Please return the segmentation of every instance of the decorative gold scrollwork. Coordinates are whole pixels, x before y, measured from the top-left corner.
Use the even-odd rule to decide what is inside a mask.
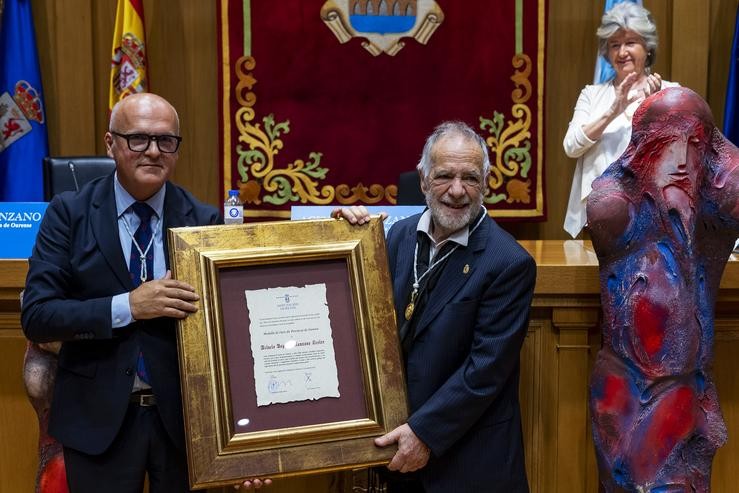
[[[515,69],[523,67],[523,70],[514,70],[514,74],[511,78],[516,87],[511,94],[513,105],[511,109],[512,120],[506,122],[503,113],[494,111],[492,119],[480,117],[480,130],[486,130],[490,135],[485,139],[491,151],[491,167],[488,182],[489,190],[484,200],[487,203],[492,204],[504,201],[529,203],[531,199],[530,187],[531,181],[526,179],[531,168],[531,111],[525,103],[530,99],[532,92],[531,84],[528,78],[531,73],[531,60],[526,54],[518,54],[512,58],[512,64]]]

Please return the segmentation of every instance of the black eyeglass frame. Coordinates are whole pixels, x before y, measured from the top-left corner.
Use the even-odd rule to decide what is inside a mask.
[[[151,144],[152,140],[156,142],[157,147],[160,152],[169,154],[177,152],[182,141],[182,137],[180,136],[168,134],[156,135],[152,135],[141,133],[134,133],[128,134],[120,133],[115,131],[109,130],[111,134],[125,139],[128,147],[132,152],[146,152]],[[159,143],[161,138],[163,137],[176,139],[176,144],[175,149],[171,151],[167,151],[161,148]],[[148,139],[146,147],[140,150],[132,149],[130,139],[134,137],[145,137]]]

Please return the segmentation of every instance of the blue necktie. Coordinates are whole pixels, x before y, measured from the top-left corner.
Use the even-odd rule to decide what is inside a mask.
[[[145,281],[150,281],[153,277],[153,249],[151,222],[151,218],[154,213],[153,209],[147,204],[143,202],[135,202],[131,207],[132,211],[140,218],[140,223],[134,235],[132,240],[129,268],[131,279],[134,286],[137,287],[142,283],[142,277],[145,277]],[[150,384],[144,361],[143,355],[140,350],[137,365],[137,375],[144,383]],[[145,255],[145,273],[142,269],[142,255]]]

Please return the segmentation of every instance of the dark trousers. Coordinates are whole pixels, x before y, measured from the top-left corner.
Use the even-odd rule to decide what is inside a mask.
[[[137,404],[130,403],[120,432],[111,445],[102,455],[90,455],[65,447],[64,454],[67,477],[70,493],[139,493],[143,491],[145,476],[148,472],[150,493],[170,493],[189,492],[186,458],[184,452],[176,449],[163,426],[156,406],[142,407]]]
[[[418,480],[412,480],[410,481],[389,481],[387,484],[387,493],[425,493],[422,483]]]
[[[386,493],[425,493],[423,485],[419,477],[418,473],[402,473],[390,471],[383,467],[378,467],[375,470]]]

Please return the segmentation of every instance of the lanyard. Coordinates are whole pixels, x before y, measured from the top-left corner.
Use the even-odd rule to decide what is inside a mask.
[[[413,273],[414,281],[412,285],[413,289],[411,294],[410,301],[407,306],[404,313],[406,320],[410,320],[414,313],[416,299],[419,293],[420,282],[425,276],[431,272],[433,268],[440,264],[453,253],[454,253],[459,246],[459,244],[457,244],[441,258],[432,262],[424,273],[419,278],[418,273],[418,240],[415,246],[414,254]],[[470,237],[483,221],[486,215],[484,212],[470,231],[469,235]]]
[[[148,276],[146,261],[146,256],[153,244],[154,239],[158,231],[160,224],[160,220],[157,216],[156,226],[152,231],[152,235],[147,246],[143,251],[132,233],[127,220],[124,216],[123,219],[124,226],[139,254],[140,258],[140,277],[141,283],[145,283]]]

